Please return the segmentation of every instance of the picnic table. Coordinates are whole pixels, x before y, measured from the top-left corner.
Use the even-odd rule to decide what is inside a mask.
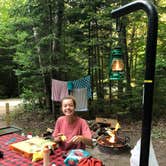
[[[3,153],[3,157],[4,158],[0,159],[0,165],[5,166],[42,166],[43,164],[43,160],[41,160],[36,162],[32,162],[31,159],[27,158],[12,150],[9,147],[10,144],[15,143],[26,140],[27,138],[16,133],[10,133],[12,134],[8,134],[0,136],[0,151],[4,152]],[[50,154],[50,166],[52,166],[54,163],[57,166],[65,166],[64,161],[63,155],[64,153],[65,152],[58,148],[57,148],[51,156]]]

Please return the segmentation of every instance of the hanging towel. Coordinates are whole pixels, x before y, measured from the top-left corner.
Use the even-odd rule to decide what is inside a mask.
[[[72,91],[73,89],[73,85],[72,81],[68,81],[67,83],[67,87],[69,91]]]
[[[91,95],[92,91],[91,93],[91,87],[90,76],[88,76],[81,78],[82,79],[72,81],[73,87],[73,89],[81,88],[79,89],[83,88],[87,88],[87,95],[88,99],[91,98],[92,94]]]
[[[76,104],[77,102],[76,107],[75,111],[88,111],[88,107],[87,109],[88,103],[87,92],[87,88],[83,88],[79,89],[73,89],[72,94],[75,98],[76,100]]]
[[[52,100],[55,101],[61,101],[62,98],[68,95],[67,82],[68,81],[63,81],[52,79]]]

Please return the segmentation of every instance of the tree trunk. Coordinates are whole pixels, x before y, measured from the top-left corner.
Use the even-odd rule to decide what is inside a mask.
[[[124,52],[124,61],[126,69],[126,73],[127,85],[127,90],[130,91],[131,91],[130,82],[131,78],[130,80],[130,69],[128,61],[128,54],[127,41],[126,30],[126,26],[124,25],[123,24],[121,32],[122,38],[122,42],[121,40]]]

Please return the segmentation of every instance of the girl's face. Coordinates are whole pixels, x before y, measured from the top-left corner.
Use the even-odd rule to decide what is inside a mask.
[[[68,116],[72,116],[73,115],[75,111],[74,112],[75,108],[75,107],[72,99],[64,99],[62,103],[62,111],[64,115]]]

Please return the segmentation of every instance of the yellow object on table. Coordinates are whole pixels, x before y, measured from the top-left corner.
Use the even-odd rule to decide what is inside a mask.
[[[45,146],[52,147],[54,150],[56,147],[56,143],[50,140],[46,140],[41,137],[35,136],[37,137],[33,137],[30,139],[16,143],[10,144],[10,149],[15,151],[27,158],[32,158],[32,157],[35,152],[39,152],[42,151]]]
[[[32,162],[35,162],[43,159],[43,152],[41,151],[37,152],[34,152],[33,156],[32,157]]]

